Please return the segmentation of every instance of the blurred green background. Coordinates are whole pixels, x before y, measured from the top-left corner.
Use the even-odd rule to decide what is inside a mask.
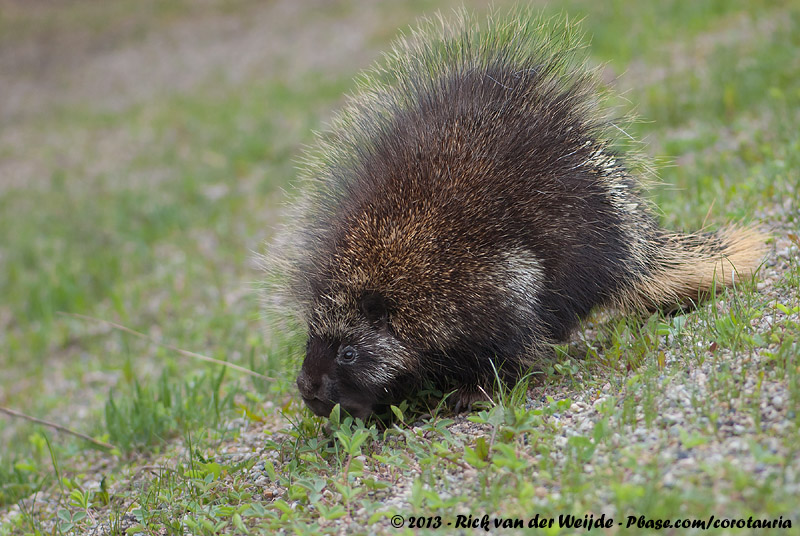
[[[251,260],[278,223],[283,190],[296,177],[296,160],[353,86],[353,76],[380,57],[393,38],[423,14],[451,10],[461,2],[408,1],[94,0],[44,1],[0,0],[0,404],[98,436],[114,435],[107,402],[112,391],[120,408],[164,380],[194,382],[218,393],[220,402],[239,387],[256,394],[240,403],[284,400],[293,379],[296,353],[284,340],[270,342],[261,320],[255,282],[261,277]],[[572,1],[540,3],[545,11],[581,19],[593,63],[603,64],[603,81],[621,94],[620,105],[641,117],[630,133],[646,141],[644,151],[662,162],[654,195],[667,226],[684,229],[755,217],[754,211],[797,195],[800,144],[800,11],[796,2],[757,0]],[[41,469],[41,439],[32,425],[0,416],[0,503],[22,497]],[[184,349],[235,362],[285,380],[271,384],[243,383],[236,374],[218,378],[218,370],[97,323],[58,314],[77,313],[118,322]],[[63,438],[54,448],[66,457],[86,446]],[[484,2],[467,1],[468,9],[487,12]],[[495,1],[501,11],[512,2]]]

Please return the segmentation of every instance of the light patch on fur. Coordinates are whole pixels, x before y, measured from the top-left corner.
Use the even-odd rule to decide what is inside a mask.
[[[387,336],[382,336],[377,341],[375,345],[381,364],[382,369],[381,374],[391,380],[398,375],[411,369],[415,364],[405,349],[398,340]],[[383,384],[390,383],[387,379]]]
[[[393,381],[397,376],[398,372],[393,364],[390,365],[386,362],[382,362],[377,366],[371,367],[366,370],[358,371],[362,379],[361,383],[383,386],[391,385]]]
[[[505,281],[513,306],[531,310],[538,301],[544,277],[544,273],[541,263],[532,252],[518,248],[503,254],[502,272],[501,276]]]
[[[606,153],[603,147],[594,150],[585,165],[592,167],[599,171],[599,176],[604,184],[610,201],[617,210],[617,214],[628,216],[629,220],[638,221],[642,215],[647,212],[646,202],[638,196],[637,191],[632,191],[631,183],[635,183],[621,161],[616,156]],[[633,236],[640,234],[640,229],[634,229]]]

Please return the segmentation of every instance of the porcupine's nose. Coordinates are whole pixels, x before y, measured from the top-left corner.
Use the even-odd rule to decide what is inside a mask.
[[[324,378],[313,378],[302,369],[296,381],[300,393],[305,403],[316,415],[327,417],[330,413],[334,405],[323,392]]]
[[[317,397],[320,385],[320,381],[315,381],[303,370],[301,370],[296,381],[301,396],[305,399],[312,399]]]

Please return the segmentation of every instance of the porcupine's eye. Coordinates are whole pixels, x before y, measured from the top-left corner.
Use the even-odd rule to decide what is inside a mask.
[[[337,361],[341,364],[349,364],[353,363],[356,359],[358,354],[355,348],[349,345],[340,347],[337,356]]]

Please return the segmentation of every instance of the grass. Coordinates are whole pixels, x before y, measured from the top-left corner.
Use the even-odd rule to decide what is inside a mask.
[[[347,4],[284,20],[364,31],[365,57],[331,61],[329,69],[294,72],[290,60],[236,82],[214,75],[204,82],[108,106],[90,96],[64,101],[58,92],[39,109],[13,113],[0,137],[0,193],[0,404],[64,424],[116,445],[111,454],[18,420],[0,422],[0,535],[79,532],[104,519],[115,533],[336,533],[341,531],[410,534],[412,515],[431,532],[437,517],[455,524],[460,516],[516,518],[603,515],[627,524],[629,516],[659,519],[723,517],[800,520],[793,477],[800,441],[800,266],[795,249],[768,288],[724,292],[696,311],[671,317],[597,319],[581,343],[561,347],[551,368],[532,385],[530,402],[522,385],[469,416],[469,426],[442,407],[405,405],[396,408],[394,425],[356,422],[340,415],[325,423],[300,407],[292,385],[303,342],[296,334],[264,336],[251,257],[279,222],[280,193],[296,175],[294,160],[352,85],[352,78],[404,26],[435,7],[432,2],[378,3],[363,11]],[[688,230],[754,218],[754,211],[782,206],[779,242],[786,243],[786,228],[799,235],[800,113],[800,12],[788,2],[591,2],[574,0],[562,7],[591,37],[590,52],[644,120],[631,127],[650,155],[667,158],[653,192],[667,227]],[[253,2],[166,3],[118,2],[98,10],[81,0],[65,6],[0,8],[1,61],[12,43],[39,43],[48,32],[63,40],[136,47],[152,34],[211,17],[248,18],[262,8]],[[97,323],[58,313],[78,313],[122,323],[159,341],[251,368],[278,381],[264,381],[182,356],[174,351]],[[33,495],[58,503],[52,511],[24,498]],[[257,456],[235,450],[238,445],[259,444]],[[389,527],[394,514],[406,518],[403,530]],[[249,427],[260,431],[260,440],[246,439]],[[752,461],[758,472],[747,471],[741,460]]]

